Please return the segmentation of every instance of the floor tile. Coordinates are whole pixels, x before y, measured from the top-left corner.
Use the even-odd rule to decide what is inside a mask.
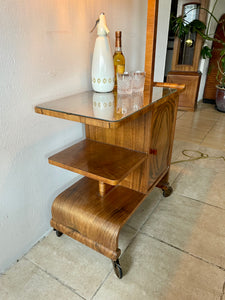
[[[123,254],[126,249],[131,241],[133,239],[137,232],[135,226],[133,226],[135,229],[129,227],[131,226],[127,225],[130,223],[128,221],[122,228],[122,229],[119,235],[119,240],[118,244],[120,249],[121,249],[121,254]]]
[[[220,172],[224,172],[225,174],[225,151],[211,148],[209,147],[205,147],[201,145],[199,145],[195,150],[193,147],[193,153],[191,153],[193,156],[197,157],[201,156],[201,154],[197,152],[195,153],[196,150],[201,152],[203,156],[203,158],[201,159],[189,162],[187,165],[192,165],[203,168],[212,169],[215,171]],[[189,151],[188,153],[186,154],[189,154]]]
[[[224,282],[222,290],[222,300],[225,300],[225,282]]]
[[[210,204],[225,209],[225,198],[224,194],[225,188],[225,172],[209,167],[203,165],[202,167],[196,163],[191,162],[186,164],[184,169],[180,173],[176,179],[173,184],[174,192],[178,194]],[[224,162],[221,162],[221,170],[224,166]]]
[[[184,111],[178,110],[177,115],[177,119],[179,119],[185,112]]]
[[[220,131],[217,131],[212,129],[205,137],[202,142],[202,145],[207,146],[218,149],[225,150],[225,136],[224,132]]]
[[[85,246],[64,235],[58,239],[53,232],[46,238],[41,241],[18,263],[14,266],[4,275],[0,276],[0,299],[8,300],[37,299],[92,299],[93,294],[95,299],[164,300],[194,300],[225,300],[225,195],[225,161],[218,159],[209,158],[188,162],[182,162],[171,165],[169,181],[175,191],[170,197],[164,198],[160,189],[155,188],[148,196],[120,232],[119,245],[121,252],[120,260],[124,275],[123,279],[119,280],[114,274],[110,260]],[[217,111],[214,105],[198,102],[197,108],[195,112],[178,111],[175,136],[172,157],[172,162],[188,159],[182,155],[182,150],[190,150],[189,155],[196,156],[194,151],[198,150],[211,156],[225,156],[225,114]]]
[[[121,280],[118,280],[112,272],[93,298],[95,300],[115,300],[119,299],[128,300],[172,300],[176,299],[189,300],[198,300],[202,299],[207,300],[220,300],[221,292],[225,276],[225,272],[214,266],[181,252],[174,248],[141,234],[139,234],[127,250],[121,261],[121,265],[125,274]]]
[[[223,126],[225,125],[225,114],[224,113],[220,113],[220,117],[219,115],[217,121],[218,126],[219,124]]]
[[[112,265],[110,260],[102,255],[74,240],[63,234],[59,239],[53,231],[49,236],[35,246],[26,256],[26,258],[33,262],[53,276],[59,278],[61,282],[62,282],[73,289],[76,290],[79,295],[89,299],[107,275],[112,269]],[[136,233],[136,231],[125,225],[119,236],[119,246],[122,252],[125,250],[130,241]]]
[[[208,137],[210,137],[213,141],[214,139],[217,140],[225,141],[225,137],[224,132],[225,131],[217,129],[218,126],[217,124],[217,127],[213,127],[209,132],[207,136]]]
[[[175,140],[179,140],[186,141],[194,143],[201,143],[208,132],[207,130],[197,129],[195,130],[191,128],[188,128],[184,126],[177,126],[175,132]]]
[[[53,276],[59,278],[61,282],[77,291],[77,293],[85,298],[89,298],[94,292],[111,269],[111,263],[107,258],[91,249],[70,238],[65,235],[63,235],[58,239],[53,231],[49,236],[36,245],[26,256],[26,258],[33,262]]]
[[[172,164],[170,167],[169,179],[169,183],[173,188],[173,184],[176,179],[182,171],[184,167],[184,166],[183,162],[182,164]]]
[[[184,168],[187,162],[184,161],[189,159],[189,158],[185,156],[182,152],[186,150],[189,150],[194,151],[192,152],[187,152],[192,156],[193,156],[195,151],[199,149],[200,145],[198,144],[193,143],[184,141],[176,140],[174,142],[172,156],[171,163],[169,180],[170,184],[173,184],[174,181],[180,173]]]
[[[145,224],[141,230],[143,232],[160,240],[162,240],[172,245],[188,252],[207,261],[225,269],[225,210],[207,205],[205,204],[179,195],[173,194],[168,198],[161,201],[154,212]]]
[[[61,283],[44,272],[39,268],[24,258],[16,264],[5,274],[0,277],[0,299],[9,300],[38,300],[43,299],[48,300],[52,299],[67,300],[69,299],[74,300],[81,300],[82,298],[75,294],[76,293],[63,285]]]
[[[201,118],[195,119],[196,118],[185,119],[181,119],[183,118],[177,120],[176,124],[179,128],[179,126],[184,127],[198,129],[209,130],[215,125],[216,121],[214,120],[209,120]]]
[[[192,126],[188,127],[184,125],[180,126],[178,121],[178,124],[176,128],[176,131],[181,131],[181,133],[186,134],[191,134],[202,135],[208,132],[211,129],[199,128],[193,128]]]
[[[218,120],[212,128],[212,130],[213,130],[224,133],[225,131],[225,118],[224,116],[224,120]]]
[[[137,230],[138,229],[142,226],[149,216],[154,210],[155,208],[163,197],[161,189],[155,188],[154,188],[152,192],[148,195],[144,201],[136,211],[131,217],[128,221],[127,224],[131,226]]]
[[[182,153],[183,150],[198,150],[200,146],[198,144],[185,141],[175,140],[173,146],[172,159],[172,163],[178,160],[182,160],[187,159]]]
[[[216,121],[221,117],[221,113],[216,110],[214,106],[208,106],[204,104],[202,106],[198,106],[197,110],[193,113],[188,112],[186,116],[187,117],[192,116],[196,119],[200,118],[210,120],[214,120]]]
[[[207,147],[208,147],[220,150],[224,150],[225,148],[225,143],[221,143],[221,141],[211,141],[209,137],[209,140],[208,138],[204,140],[201,144],[202,146]]]

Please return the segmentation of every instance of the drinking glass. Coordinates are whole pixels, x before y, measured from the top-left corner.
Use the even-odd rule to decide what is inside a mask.
[[[117,90],[118,94],[132,94],[132,88],[133,74],[130,72],[125,72],[121,74],[117,73]]]
[[[132,92],[135,93],[142,93],[144,90],[145,77],[146,73],[141,71],[137,71],[133,73],[133,81]]]

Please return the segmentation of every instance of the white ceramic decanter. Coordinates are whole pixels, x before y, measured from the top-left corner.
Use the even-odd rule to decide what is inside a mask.
[[[114,85],[114,67],[113,58],[110,45],[108,36],[109,30],[107,27],[104,13],[101,13],[98,20],[96,21],[97,27],[97,34],[98,36],[96,40],[94,50],[92,64],[92,87],[94,91],[98,92],[102,92],[104,93],[113,91]]]

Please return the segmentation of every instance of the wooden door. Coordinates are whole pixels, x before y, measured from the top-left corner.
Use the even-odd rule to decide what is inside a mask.
[[[158,106],[153,112],[151,128],[151,133],[149,154],[149,170],[148,187],[150,188],[153,184],[158,179],[166,174],[169,170],[170,163],[172,150],[172,145],[174,136],[176,115],[176,102],[174,98],[170,97],[166,102]]]
[[[216,79],[217,73],[217,62],[220,56],[220,53],[222,49],[220,44],[217,42],[213,42],[212,49],[213,49],[212,53],[212,57],[210,60],[208,69],[208,73],[205,86],[203,99],[207,102],[207,100],[215,100],[216,98],[216,86],[218,83]],[[223,30],[222,25],[223,24],[219,23],[216,29],[215,36],[213,37],[223,40],[225,40],[225,34]],[[224,19],[225,19],[225,15],[224,13],[221,17],[219,22],[221,22],[223,18]]]

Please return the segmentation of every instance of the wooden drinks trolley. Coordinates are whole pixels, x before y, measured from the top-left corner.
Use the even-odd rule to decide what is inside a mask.
[[[119,262],[120,251],[118,247],[118,238],[121,228],[142,202],[148,193],[156,186],[162,188],[164,196],[169,196],[173,189],[168,184],[168,178],[174,133],[178,98],[178,93],[175,89],[159,87],[154,87],[151,100],[149,92],[145,92],[143,96],[138,94],[132,98],[126,96],[119,103],[119,96],[113,93],[113,103],[103,102],[103,108],[99,108],[104,111],[104,105],[113,110],[111,116],[107,111],[107,117],[95,117],[96,112],[95,107],[100,104],[92,101],[95,93],[89,92],[42,104],[36,107],[35,111],[42,114],[84,123],[86,128],[86,139],[50,157],[48,163],[86,176],[57,196],[53,203],[51,226],[55,229],[58,236],[64,233],[106,256],[112,260],[117,276],[122,278],[122,272]],[[134,101],[138,99],[138,105]]]
[[[85,176],[56,197],[52,205],[52,214],[51,225],[59,236],[63,233],[104,255],[112,260],[115,272],[118,277],[122,279],[122,270],[119,262],[120,250],[118,246],[118,237],[122,227],[143,201],[148,193],[156,186],[162,189],[164,196],[169,196],[173,190],[168,183],[168,179],[174,135],[178,102],[178,94],[185,87],[169,83],[153,83],[155,35],[157,20],[157,1],[149,0],[145,66],[146,74],[146,89],[143,95],[122,96],[112,93],[100,94],[92,91],[41,104],[34,108],[37,113],[78,122],[85,123],[86,139],[50,157],[49,163]]]

